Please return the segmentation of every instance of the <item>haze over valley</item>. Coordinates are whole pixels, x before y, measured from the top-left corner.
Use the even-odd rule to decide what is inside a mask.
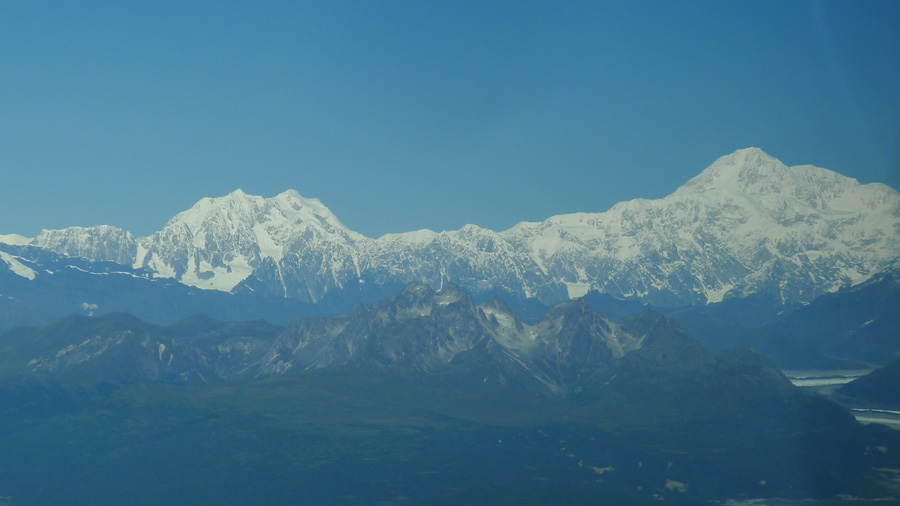
[[[900,504],[900,95],[900,1],[727,2],[302,2],[184,2],[5,2],[0,9],[0,188],[0,506],[65,505],[591,506],[597,505],[846,506]]]

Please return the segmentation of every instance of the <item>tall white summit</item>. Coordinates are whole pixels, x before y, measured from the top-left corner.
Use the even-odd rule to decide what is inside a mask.
[[[900,193],[882,184],[866,184],[811,165],[789,167],[755,147],[725,155],[664,199],[623,201],[606,212],[559,215],[538,223],[523,222],[501,233],[469,225],[459,230],[436,233],[426,230],[371,239],[349,230],[319,200],[303,198],[292,189],[269,199],[237,191],[221,198],[205,198],[167,223],[157,234],[135,240],[127,232],[111,227],[76,228],[44,232],[30,243],[65,255],[130,264],[199,288],[297,298],[317,302],[328,293],[418,282],[437,288],[449,280],[472,292],[506,293],[520,297],[538,297],[548,304],[596,290],[618,297],[639,298],[664,306],[717,302],[729,297],[764,294],[785,302],[807,301],[822,293],[862,282],[900,260]]]
[[[804,301],[840,287],[860,283],[900,257],[900,194],[882,184],[860,185],[857,181],[814,166],[788,167],[757,148],[746,148],[716,160],[710,167],[665,198],[651,201],[641,199],[621,203],[604,213],[557,216],[539,224],[521,224],[505,234],[517,243],[531,248],[538,260],[570,287],[599,289],[616,295],[648,298],[660,304],[717,302],[728,296],[742,296],[761,292],[786,301]]]
[[[268,199],[246,194],[239,189],[224,197],[202,199],[190,209],[177,215],[167,223],[161,231],[139,241],[134,265],[151,269],[166,277],[175,277],[185,284],[202,288],[229,291],[265,265],[272,266],[283,296],[309,295],[287,293],[284,278],[285,270],[293,273],[295,267],[311,251],[328,251],[336,255],[329,260],[341,265],[351,261],[356,242],[366,240],[363,236],[347,229],[318,199],[305,199],[292,189]],[[335,265],[320,265],[323,275]],[[289,265],[284,269],[286,257]]]

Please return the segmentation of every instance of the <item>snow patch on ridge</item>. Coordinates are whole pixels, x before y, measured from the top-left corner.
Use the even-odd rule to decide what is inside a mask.
[[[32,239],[16,234],[0,234],[0,244],[6,244],[16,246],[24,246],[30,244],[32,241]]]
[[[718,289],[707,289],[705,294],[707,299],[707,304],[713,303],[717,303],[722,302],[725,296],[733,287],[730,283],[722,286]]]
[[[205,260],[201,260],[198,265],[193,257],[188,261],[188,270],[182,275],[180,282],[186,285],[207,290],[216,290],[230,292],[234,287],[252,274],[253,268],[244,256],[237,256],[224,267],[218,266],[214,267]]]
[[[132,265],[132,268],[136,269],[140,268],[144,265],[146,257],[148,253],[148,249],[139,243],[137,246],[135,260]]]
[[[439,234],[429,229],[423,229],[415,231],[402,233],[394,233],[386,234],[377,239],[376,242],[382,244],[388,244],[395,243],[413,246],[422,247],[436,240]]]
[[[176,278],[176,273],[174,269],[165,262],[155,253],[151,253],[150,259],[146,263],[146,267],[147,267],[154,271],[154,277],[167,278]]]
[[[565,283],[567,291],[568,297],[571,299],[578,298],[582,297],[587,294],[591,287],[591,283]]]
[[[276,263],[282,260],[284,253],[284,245],[280,245],[276,242],[262,223],[255,223],[253,226],[253,230],[257,243],[261,257],[265,257],[272,258]]]

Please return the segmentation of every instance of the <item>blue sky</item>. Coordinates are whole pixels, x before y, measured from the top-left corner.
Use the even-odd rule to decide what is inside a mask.
[[[830,2],[550,2],[384,1],[362,2],[3,2],[0,15],[0,232],[33,236],[43,228],[111,224],[145,236],[204,196],[222,196],[237,188],[268,197],[290,188],[323,201],[348,227],[370,236],[428,228],[444,231],[472,223],[497,230],[563,213],[603,211],[622,199],[663,197],[718,158],[741,147],[758,146],[789,165],[811,163],[861,180],[900,186],[900,1]]]

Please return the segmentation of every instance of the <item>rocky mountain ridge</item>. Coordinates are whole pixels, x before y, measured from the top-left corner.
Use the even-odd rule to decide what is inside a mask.
[[[44,375],[109,382],[156,381],[167,383],[197,383],[279,375],[294,370],[343,369],[405,377],[526,388],[565,397],[615,375],[616,366],[628,355],[637,354],[654,363],[654,370],[702,368],[710,366],[715,360],[696,342],[687,337],[661,315],[650,311],[615,322],[592,310],[585,299],[564,302],[550,309],[542,320],[532,325],[522,324],[515,312],[499,299],[476,305],[469,294],[449,283],[438,292],[425,285],[411,284],[398,295],[339,315],[302,317],[285,329],[260,322],[221,322],[199,314],[170,326],[153,325],[121,312],[98,317],[73,315],[41,329],[20,327],[3,334],[0,372]]]

